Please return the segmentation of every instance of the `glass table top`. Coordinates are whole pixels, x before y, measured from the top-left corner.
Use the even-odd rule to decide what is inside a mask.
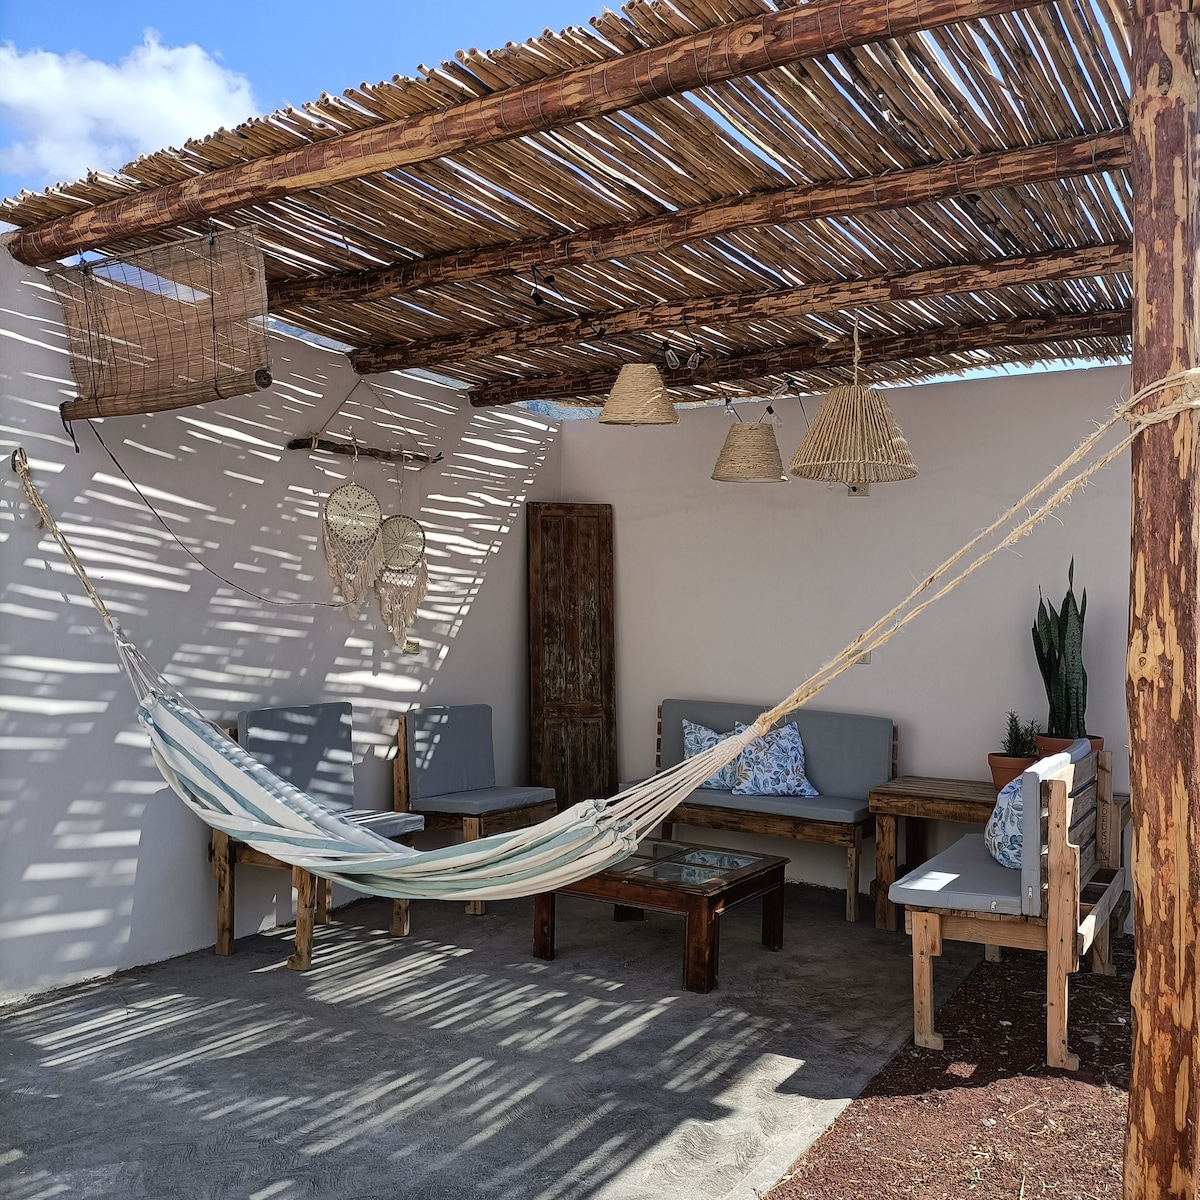
[[[635,878],[690,884],[702,884],[715,880],[760,861],[759,855],[691,846],[679,843],[653,840],[647,840],[640,845],[633,855],[614,867],[610,871]]]

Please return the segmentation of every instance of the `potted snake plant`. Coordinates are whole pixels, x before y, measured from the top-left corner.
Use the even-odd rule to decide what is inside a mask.
[[[1073,558],[1068,570],[1068,589],[1058,610],[1039,593],[1039,605],[1032,633],[1035,652],[1045,688],[1049,707],[1046,733],[1037,734],[1037,752],[1042,757],[1065,750],[1076,739],[1089,736],[1094,750],[1102,749],[1104,739],[1090,736],[1086,729],[1087,674],[1084,667],[1082,647],[1087,597],[1085,588],[1078,603],[1073,590]]]
[[[1007,721],[1005,737],[1000,752],[988,753],[988,762],[994,786],[998,792],[1037,760],[1036,739],[1039,729],[1037,721],[1023,722],[1015,711],[1010,710],[1007,715]]]

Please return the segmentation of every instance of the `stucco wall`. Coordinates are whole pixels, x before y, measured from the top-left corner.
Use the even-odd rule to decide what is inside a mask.
[[[776,702],[906,594],[915,583],[1012,503],[1072,450],[1128,387],[1128,371],[1117,367],[894,389],[887,393],[921,471],[914,481],[876,486],[867,497],[849,497],[845,488],[795,480],[779,485],[716,483],[709,478],[728,424],[720,410],[684,412],[678,426],[633,429],[578,422],[564,427],[563,499],[613,503],[615,510],[619,734],[622,778],[638,778],[653,768],[656,705],[666,696]],[[1076,591],[1088,590],[1084,659],[1089,673],[1089,725],[1114,750],[1116,787],[1125,788],[1128,775],[1123,685],[1128,579],[1129,515],[1128,462],[1122,458],[1017,547],[993,561],[873,656],[871,664],[853,668],[813,702],[813,707],[887,715],[899,726],[902,773],[987,779],[986,753],[998,747],[1008,708],[1046,724],[1046,704],[1029,636],[1041,587],[1057,605],[1066,589],[1068,563],[1074,555]],[[774,842],[772,851],[793,854],[797,874],[838,887],[845,861],[838,849]],[[785,465],[802,436],[805,421],[792,398],[777,404],[783,423],[778,432]],[[735,835],[697,830],[696,837],[735,843]],[[863,884],[873,875],[873,844],[867,845]],[[949,825],[938,831],[942,843],[963,831]]]
[[[320,498],[341,481],[349,462],[284,450],[287,439],[323,424],[356,382],[343,357],[292,339],[273,339],[274,386],[260,394],[142,418],[111,419],[98,427],[117,459],[196,557],[230,583],[209,574],[159,525],[85,425],[77,425],[78,455],[58,418],[58,403],[73,393],[57,305],[39,272],[20,268],[0,249],[0,445],[26,447],[38,482],[114,614],[147,655],[208,714],[228,721],[244,707],[349,698],[355,705],[356,789],[365,806],[390,807],[391,718],[411,703],[486,701],[493,705],[498,779],[518,783],[527,763],[524,500],[558,497],[558,434],[546,420],[525,413],[472,411],[455,392],[425,381],[388,375],[381,393],[360,386],[329,427],[340,435],[351,422],[362,441],[394,448],[399,427],[446,457],[422,473],[406,472],[403,511],[420,517],[429,535],[430,590],[414,633],[423,647],[416,657],[399,654],[368,603],[360,620],[312,602],[334,598],[319,542]],[[163,786],[135,721],[133,693],[116,668],[110,641],[53,544],[34,525],[6,463],[0,473],[0,995],[26,992],[213,944],[216,894],[206,858],[207,831]],[[288,920],[292,900],[286,873],[247,868],[238,873],[238,934]],[[382,497],[385,513],[399,511],[394,469],[361,459],[355,477]],[[236,589],[301,602],[282,608]]]

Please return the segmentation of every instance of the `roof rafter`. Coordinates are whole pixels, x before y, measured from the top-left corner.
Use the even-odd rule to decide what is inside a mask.
[[[989,348],[1129,337],[1132,327],[1129,309],[1086,314],[1061,313],[1040,317],[1024,317],[969,326],[944,326],[891,336],[862,339],[860,363],[889,362]],[[667,388],[742,381],[807,369],[847,367],[854,362],[853,340],[846,338],[831,342],[786,346],[710,360],[694,372],[684,369],[662,371]],[[586,373],[535,376],[474,386],[468,393],[472,406],[489,407],[536,399],[559,399],[601,395],[611,389],[618,372],[608,368]]]
[[[334,183],[573,123],[725,80],[753,74],[853,46],[1038,6],[1040,0],[835,0],[818,1],[724,25],[614,58],[578,67],[467,102],[324,139],[314,143],[141,192],[16,231],[8,246],[20,262],[36,265],[116,240],[218,215]]]
[[[365,346],[351,354],[355,371],[366,374],[482,358],[516,352],[523,349],[583,342],[626,332],[652,333],[686,326],[794,317],[852,307],[1036,283],[1059,279],[1105,276],[1131,270],[1132,245],[1124,242],[951,265],[871,278],[818,283],[787,289],[694,298],[619,310],[600,310],[568,319],[495,328],[458,336],[392,345]]]
[[[540,238],[475,248],[370,270],[275,282],[267,290],[273,312],[295,305],[379,299],[425,286],[523,269],[610,260],[640,253],[651,253],[750,227],[791,223],[850,213],[904,207],[958,195],[1124,169],[1129,164],[1129,134],[1121,130],[1035,145],[855,179],[805,185],[684,208],[671,214],[605,226],[555,238]]]

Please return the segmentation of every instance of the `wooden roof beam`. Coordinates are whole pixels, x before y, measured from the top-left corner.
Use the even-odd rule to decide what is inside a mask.
[[[354,370],[366,374],[516,353],[531,348],[595,341],[602,326],[605,337],[623,333],[656,333],[691,325],[722,324],[791,317],[932,296],[984,291],[1060,279],[1105,276],[1132,270],[1132,246],[1126,242],[932,268],[906,274],[814,284],[787,289],[687,299],[622,310],[596,311],[564,320],[530,323],[405,344],[367,346],[352,352]],[[685,358],[691,347],[682,347]]]
[[[853,46],[1037,6],[1042,0],[815,0],[809,3],[727,24],[609,60],[592,63],[456,105],[325,139],[291,150],[141,192],[19,230],[9,243],[10,252],[20,261],[33,266],[119,240],[199,220],[339,182],[570,124],[733,78],[742,77]]]
[[[954,196],[1124,169],[1129,165],[1129,132],[1116,131],[986,154],[873,176],[793,187],[684,208],[672,214],[595,228],[555,238],[542,238],[474,248],[382,268],[276,282],[268,286],[269,305],[273,312],[292,306],[379,299],[426,286],[537,267],[549,268],[656,252],[743,229],[910,206]]]
[[[1059,314],[1034,318],[1017,318],[971,326],[950,326],[861,340],[861,363],[901,361],[981,349],[1130,336],[1132,318],[1128,309],[1088,314]],[[666,387],[675,389],[700,384],[730,383],[817,368],[849,367],[853,362],[854,348],[851,338],[828,343],[807,343],[709,360],[694,372],[684,369],[662,371]],[[611,390],[618,371],[607,368],[585,373],[537,376],[478,385],[468,390],[469,402],[476,407],[489,407],[536,399],[572,399],[601,395]]]

